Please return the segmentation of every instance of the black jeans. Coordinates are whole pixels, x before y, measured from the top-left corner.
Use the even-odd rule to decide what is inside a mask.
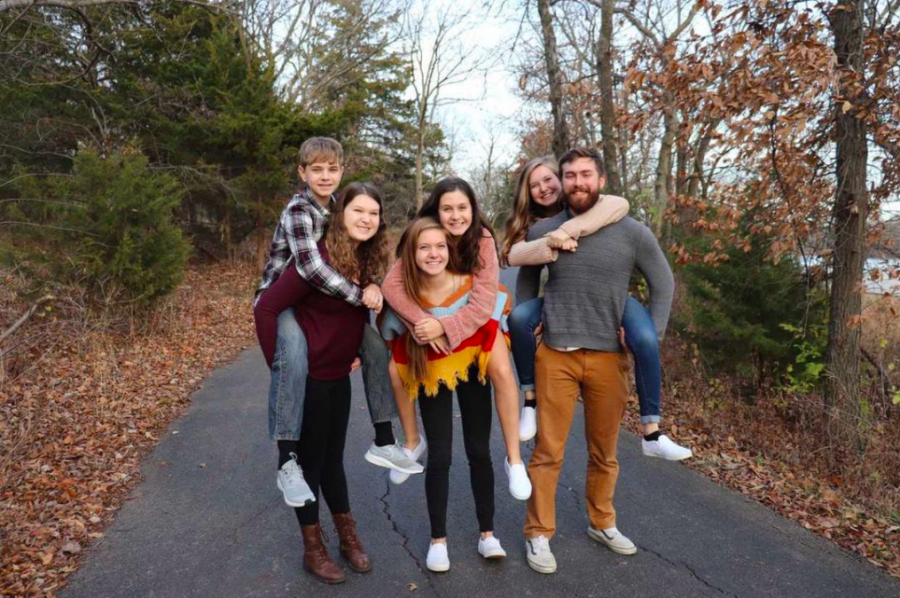
[[[306,481],[317,498],[316,502],[301,508],[294,508],[300,526],[313,525],[319,521],[319,492],[320,488],[332,514],[342,514],[350,511],[347,482],[343,462],[344,451],[350,412],[351,386],[349,375],[335,381],[321,381],[307,378],[301,433],[299,443],[299,461]]]
[[[459,384],[456,389],[461,415],[465,449],[469,464],[471,484],[480,531],[493,531],[494,499],[494,478],[490,450],[490,435],[493,413],[490,386],[481,384],[477,377],[477,369],[473,366],[469,373],[469,382]],[[426,496],[433,539],[447,537],[446,518],[449,490],[449,469],[451,464],[453,427],[452,391],[442,384],[436,397],[429,397],[420,392],[419,402],[424,431],[428,442],[428,454],[425,482]]]

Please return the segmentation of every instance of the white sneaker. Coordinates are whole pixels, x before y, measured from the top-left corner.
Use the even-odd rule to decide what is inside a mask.
[[[509,478],[509,490],[513,497],[519,500],[528,500],[532,493],[532,485],[528,477],[524,463],[510,465],[507,457],[504,462],[505,466],[505,470]]]
[[[532,407],[523,407],[520,416],[519,437],[521,442],[525,442],[532,439],[536,434],[537,428],[536,409]]]
[[[422,456],[427,448],[427,443],[424,436],[420,435],[420,440],[418,444],[414,449],[410,450],[404,447],[403,450],[411,460],[418,461]],[[402,473],[392,468],[389,473],[389,478],[392,483],[398,485],[402,484],[408,479],[410,474]]]
[[[479,554],[486,559],[496,559],[505,558],[507,555],[506,551],[503,549],[498,538],[492,536],[485,538],[479,538],[478,547]]]
[[[637,549],[633,542],[622,534],[614,527],[602,530],[598,530],[588,525],[588,535],[597,542],[604,544],[614,552],[621,555],[632,555],[636,553]]]
[[[298,464],[296,454],[290,453],[291,459],[286,462],[278,471],[276,484],[278,489],[282,491],[285,503],[289,506],[294,507],[303,507],[315,501],[315,497],[305,480],[301,469]]]
[[[426,565],[427,569],[433,572],[445,572],[449,570],[450,564],[447,547],[447,543],[433,543],[430,544],[426,559]]]
[[[657,457],[672,461],[678,461],[692,457],[692,451],[675,443],[667,435],[660,435],[659,439],[655,441],[649,441],[642,439],[642,450],[644,455],[650,457]]]
[[[372,443],[364,456],[367,461],[375,465],[387,468],[408,474],[418,474],[424,472],[424,467],[420,464],[410,458],[404,451],[402,445],[398,444],[384,446],[380,447]]]
[[[549,539],[542,535],[536,537],[526,541],[526,558],[529,566],[535,571],[546,574],[556,573],[557,565],[555,557],[549,547]]]

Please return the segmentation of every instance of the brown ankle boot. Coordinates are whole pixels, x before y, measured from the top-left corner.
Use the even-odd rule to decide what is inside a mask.
[[[301,526],[304,543],[304,554],[303,567],[313,575],[326,583],[333,584],[343,583],[346,579],[346,575],[333,561],[328,553],[323,541],[324,537],[320,524]]]
[[[364,573],[372,570],[372,564],[361,543],[357,535],[355,521],[350,513],[343,514],[334,514],[333,517],[336,531],[340,539],[340,549],[341,553],[346,559],[351,568],[358,572]]]

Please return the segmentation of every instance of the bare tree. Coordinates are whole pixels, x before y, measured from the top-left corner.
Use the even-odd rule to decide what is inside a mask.
[[[551,7],[551,0],[537,0],[537,6],[540,19],[544,58],[549,86],[549,97],[553,122],[553,152],[558,158],[568,149],[570,144],[563,104],[563,81],[559,61],[559,54],[553,24],[553,17]]]
[[[413,89],[416,112],[415,159],[416,208],[420,208],[424,200],[424,170],[425,154],[429,141],[429,133],[433,128],[439,107],[462,100],[462,98],[446,95],[448,88],[485,75],[490,61],[489,54],[473,52],[456,37],[467,28],[475,16],[472,12],[457,13],[449,8],[438,13],[433,27],[428,26],[432,15],[427,11],[415,15],[408,13],[405,29],[406,50],[413,73]]]

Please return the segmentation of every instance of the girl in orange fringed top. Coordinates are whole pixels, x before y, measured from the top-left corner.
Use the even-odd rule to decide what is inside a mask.
[[[446,524],[453,426],[452,407],[453,390],[457,393],[462,422],[464,442],[470,468],[472,488],[481,535],[478,544],[478,552],[486,558],[503,558],[506,554],[493,532],[494,496],[494,480],[489,441],[492,417],[491,388],[487,380],[488,364],[496,338],[506,340],[505,321],[510,309],[509,295],[502,287],[498,292],[493,313],[488,321],[450,352],[446,354],[416,343],[396,314],[388,310],[382,325],[382,333],[392,346],[392,359],[410,399],[418,399],[428,450],[425,485],[432,539],[425,565],[432,571],[447,571],[449,567]],[[402,241],[402,260],[407,294],[424,309],[438,317],[453,313],[467,304],[472,288],[472,276],[455,273],[447,269],[450,261],[450,234],[434,219],[422,218],[413,222],[407,230]],[[497,334],[498,329],[505,331],[503,337]]]

